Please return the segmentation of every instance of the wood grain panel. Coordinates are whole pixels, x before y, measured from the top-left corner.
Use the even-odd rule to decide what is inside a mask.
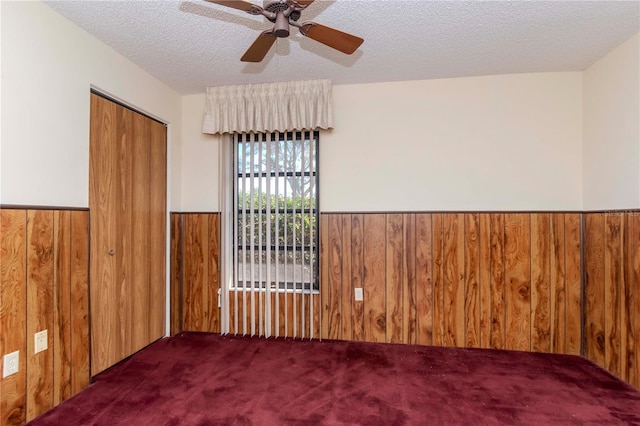
[[[327,297],[325,310],[327,319],[327,333],[326,337],[330,339],[338,339],[342,338],[341,332],[342,330],[341,318],[342,314],[341,306],[342,300],[342,243],[343,239],[342,234],[342,218],[338,215],[331,215],[328,219],[327,228],[328,226],[329,237],[327,250],[328,262],[328,273],[327,286],[325,292]]]
[[[219,214],[209,214],[207,218],[208,233],[207,256],[208,263],[207,272],[208,306],[207,310],[208,314],[207,320],[206,331],[220,333],[221,329],[220,307],[218,306],[220,283],[219,277],[220,275],[219,261],[220,253],[220,218]]]
[[[475,214],[464,214],[464,269],[465,307],[464,312],[466,320],[465,323],[465,347],[480,347],[480,297],[479,288],[480,264],[479,227],[479,215]]]
[[[171,213],[170,218],[171,223],[170,244],[170,334],[173,336],[183,331],[182,321],[183,317],[182,310],[183,305],[182,282],[182,261],[183,263],[182,252],[182,214]],[[231,324],[235,323],[232,320]]]
[[[385,214],[371,214],[364,216],[363,264],[364,268],[363,280],[364,294],[364,332],[365,340],[375,342],[386,342],[386,317],[385,272],[386,247],[385,238]]]
[[[566,307],[565,284],[566,271],[565,270],[566,263],[565,254],[565,236],[564,215],[554,215],[551,220],[551,246],[550,273],[551,305],[551,351],[555,353],[564,353],[565,348],[566,328]]]
[[[585,214],[585,221],[585,318],[585,356],[601,366],[605,366],[605,333],[604,290],[605,272],[604,267],[605,245],[605,216],[598,214]]]
[[[53,211],[53,222],[54,236],[53,241],[54,249],[53,260],[54,264],[53,291],[53,306],[54,324],[52,332],[53,336],[53,345],[51,349],[54,355],[53,378],[53,405],[56,406],[71,396],[71,288],[70,284],[71,278],[70,260],[71,256],[71,211]]]
[[[579,214],[565,214],[565,263],[566,267],[565,276],[566,311],[565,316],[566,320],[565,347],[564,353],[576,355],[580,355],[582,351],[582,310],[581,255],[581,219]]]
[[[321,335],[320,330],[320,299],[319,294],[311,294],[311,303],[313,307],[313,322],[312,327],[313,333],[312,338],[320,338]]]
[[[269,311],[265,313],[265,326],[267,329],[265,336],[274,336],[279,337],[281,334],[280,330],[279,317],[279,312],[280,308],[279,297],[280,291],[277,289],[267,289],[267,293],[265,297],[265,301],[268,305],[264,308]]]
[[[295,299],[293,293],[285,293],[284,302],[284,308],[282,308],[284,315],[283,315],[285,327],[285,331],[284,335],[288,337],[295,337],[294,323],[295,325],[295,317],[294,313],[295,309]],[[250,297],[253,298],[253,294],[246,297]],[[249,317],[247,317],[247,321],[250,321]],[[247,305],[249,308],[250,304]]]
[[[464,214],[449,214],[444,216],[443,227],[443,264],[444,306],[443,313],[445,320],[444,346],[464,346],[465,320],[465,310],[464,297],[465,293],[464,282]]]
[[[503,214],[490,214],[491,265],[491,343],[490,347],[494,349],[502,349],[506,347],[506,329],[505,306],[505,265],[504,261],[505,229],[505,220]]]
[[[274,312],[275,323],[274,323],[276,332],[278,336],[286,336],[285,330],[284,315],[284,303],[285,295],[281,292],[278,291],[274,296],[275,304],[276,308]]]
[[[621,216],[621,256],[620,260],[621,266],[620,301],[620,377],[629,381],[634,366],[635,360],[632,361],[629,359],[635,356],[632,349],[634,345],[633,338],[634,334],[633,327],[630,323],[633,317],[633,312],[629,305],[633,305],[632,276],[632,268],[631,255],[628,253],[633,251],[631,243],[629,240],[632,230],[630,224],[630,216],[625,214]]]
[[[505,253],[506,305],[507,333],[506,348],[510,349],[527,351],[531,349],[531,314],[530,310],[531,298],[530,265],[530,216],[526,214],[514,214],[508,216],[505,222]]]
[[[299,337],[305,339],[310,338],[311,334],[311,322],[310,322],[312,306],[311,303],[311,298],[309,294],[298,294],[299,298],[301,302],[300,309],[300,330]]]
[[[632,277],[634,297],[632,301],[629,301],[629,304],[634,313],[633,317],[634,343],[635,365],[634,363],[633,373],[630,373],[629,382],[637,388],[640,388],[640,212],[635,211],[630,214],[630,223],[632,224],[630,241],[633,242],[630,252],[633,252],[631,256],[632,261]]]
[[[403,249],[404,245],[403,238],[403,216],[400,214],[388,214],[386,217],[386,257],[385,261],[386,277],[385,281],[386,287],[386,341],[390,343],[401,343],[403,339],[403,280],[404,282],[403,269],[404,260]]]
[[[276,318],[278,317],[278,313],[276,307],[277,293],[274,288],[274,291],[268,290],[265,300],[268,301],[269,312],[267,313],[268,317],[267,325],[268,329],[266,333],[264,337],[279,336],[279,331],[278,327],[276,323]]]
[[[274,295],[274,306],[275,308],[273,313],[274,323],[274,332],[278,337],[284,335],[284,324],[281,320],[283,311],[282,306],[283,308],[283,297],[281,291],[277,290]],[[319,320],[319,317],[316,318]]]
[[[404,214],[403,218],[404,244],[402,249],[403,257],[403,311],[402,315],[403,327],[403,335],[402,342],[410,344],[417,344],[417,330],[416,273],[416,246],[415,223],[415,214]]]
[[[85,389],[89,386],[90,374],[90,351],[89,328],[89,273],[88,266],[90,261],[89,250],[89,213],[85,211],[72,211],[71,216],[71,247],[70,270],[71,320],[71,392],[72,396]]]
[[[247,335],[250,331],[250,327],[247,327],[248,323],[246,315],[247,311],[246,306],[246,292],[240,291],[235,291],[235,296],[237,308],[238,314],[238,326],[235,332],[238,334]]]
[[[551,303],[550,280],[550,214],[546,213],[532,214],[531,219],[531,333],[531,347],[533,351],[546,352],[551,352],[551,329],[549,316]]]
[[[167,147],[166,126],[154,121],[150,121],[149,178],[150,185],[149,194],[149,258],[149,319],[148,323],[149,329],[149,341],[157,340],[165,335],[166,277],[166,256],[167,202],[166,198],[167,166]],[[217,274],[210,274],[210,278],[215,277],[217,280]],[[217,329],[212,324],[209,329]]]
[[[235,334],[246,335],[245,328],[244,306],[243,299],[244,301],[244,296],[242,291],[230,291],[230,312],[237,312],[231,320],[232,327],[230,327],[230,332]]]
[[[26,421],[29,421],[53,407],[53,351],[47,350],[35,353],[34,333],[46,330],[53,330],[53,248],[53,212],[42,210],[28,210],[27,215],[27,349],[26,355],[27,383]],[[48,332],[48,347],[53,347],[53,333]]]
[[[433,234],[432,239],[433,273],[433,315],[432,344],[436,346],[441,346],[445,345],[445,323],[444,300],[444,278],[443,274],[444,256],[443,248],[444,232],[444,214],[432,214],[432,230]]]
[[[432,234],[432,216],[429,214],[416,214],[415,217],[415,247],[416,259],[415,263],[416,291],[416,314],[417,330],[416,343],[424,345],[431,345],[433,341],[433,277]]]
[[[354,296],[353,285],[351,278],[351,256],[352,250],[350,249],[351,239],[351,219],[350,215],[342,215],[341,220],[341,231],[342,238],[340,242],[341,265],[341,285],[340,318],[341,326],[340,335],[343,340],[353,340],[353,335],[352,313]]]
[[[492,278],[491,271],[491,219],[489,214],[479,214],[479,292],[480,330],[479,334],[480,348],[491,348],[492,310],[492,303],[491,282]]]
[[[0,210],[0,277],[2,284],[0,288],[0,348],[2,355],[20,350],[19,373],[0,379],[0,424],[5,425],[23,424],[26,420],[26,368],[25,356],[27,349],[26,321],[27,315],[27,252],[26,247],[27,233],[26,210]]]
[[[229,334],[240,334],[238,324],[238,311],[235,306],[238,306],[237,299],[238,301],[238,296],[236,291],[229,291],[229,300],[228,304],[229,310]]]
[[[205,258],[208,252],[208,241],[209,237],[207,216],[203,214],[189,214],[183,216],[183,228],[184,232],[183,241],[183,291],[184,295],[183,318],[184,331],[206,331],[208,312],[208,303],[207,278],[209,261]]]
[[[620,303],[620,378],[629,382],[630,367],[635,363],[635,355],[632,348],[635,347],[633,327],[630,323],[633,319],[633,311],[630,305],[634,304],[633,299],[634,293],[632,288],[633,284],[632,278],[633,274],[632,263],[633,249],[629,240],[633,230],[627,214],[621,215],[621,249],[620,264],[621,268]]]
[[[364,287],[364,252],[363,248],[364,234],[364,218],[362,214],[353,214],[351,217],[351,243],[350,247],[351,257],[351,282],[354,289]],[[364,301],[354,302],[352,313],[352,339],[356,341],[362,341],[365,339],[364,334]],[[321,294],[324,293],[323,282],[321,282]]]
[[[300,317],[301,327],[301,333],[300,337],[305,339],[310,338],[311,332],[311,324],[310,320],[311,316],[311,304],[310,295],[306,294],[301,294],[300,297],[302,303],[300,311],[301,313]]]
[[[605,339],[605,368],[618,377],[621,375],[620,360],[620,324],[621,315],[620,296],[619,292],[622,286],[622,270],[621,259],[622,253],[621,222],[622,216],[618,214],[606,214],[605,220],[604,287],[604,307]]]
[[[323,290],[320,295],[321,299],[321,338],[328,338],[329,334],[329,324],[331,311],[329,305],[330,301],[329,296],[333,278],[330,278],[330,256],[329,221],[330,215],[320,215],[320,251],[319,255],[320,259],[320,279],[322,284]],[[284,306],[281,309],[283,319],[282,323],[284,326]]]

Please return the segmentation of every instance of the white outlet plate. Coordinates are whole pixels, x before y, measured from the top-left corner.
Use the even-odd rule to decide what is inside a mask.
[[[354,293],[355,301],[363,301],[363,288],[354,288]]]
[[[34,337],[34,341],[35,345],[34,353],[38,353],[43,351],[47,349],[48,347],[48,335],[47,330],[45,330],[35,333]]]
[[[13,374],[18,373],[19,369],[19,351],[14,351],[16,352],[10,353],[5,355],[3,361],[3,373],[2,377],[4,378]]]

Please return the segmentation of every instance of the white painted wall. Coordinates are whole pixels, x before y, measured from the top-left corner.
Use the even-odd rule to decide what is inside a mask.
[[[321,136],[321,206],[323,211],[456,210],[567,210],[640,207],[640,168],[638,62],[638,34],[583,73],[526,74],[342,86],[334,86],[336,129]],[[88,199],[89,88],[93,86],[169,124],[170,208],[177,211],[219,211],[217,170],[219,138],[200,134],[204,95],[181,96],[41,2],[1,2],[1,47],[0,203],[7,204],[87,207]]]
[[[582,106],[582,73],[525,74],[341,86],[334,86],[335,129],[320,136],[321,210],[328,211],[513,210],[580,210],[582,206]]]
[[[216,212],[220,211],[219,202],[219,152],[221,136],[202,134],[202,122],[205,103],[205,94],[182,96],[182,156],[183,160],[181,180],[182,212]]]
[[[639,42],[640,36],[636,34],[590,67],[584,73],[584,115],[584,210],[631,209],[640,208],[640,46]]]
[[[88,207],[90,87],[93,86],[114,97],[169,124],[170,202],[171,209],[180,209],[180,172],[181,96],[106,45],[96,39],[41,2],[2,2],[1,28],[2,36],[2,103],[0,204]]]
[[[526,74],[357,85],[334,86],[335,130],[321,133],[320,150],[320,202],[322,211],[531,210],[582,210],[582,73],[567,73]],[[217,177],[212,166],[218,160],[217,139],[200,134],[204,95],[183,96],[182,207],[184,211],[217,211],[217,187],[213,185]]]

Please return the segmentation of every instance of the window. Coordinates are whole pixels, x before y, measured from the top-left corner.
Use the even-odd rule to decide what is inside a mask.
[[[318,290],[318,267],[317,263],[318,231],[318,177],[317,172],[318,132],[291,132],[287,133],[263,133],[235,134],[234,156],[236,182],[235,193],[235,231],[234,240],[235,288],[245,290],[264,290],[314,292]]]

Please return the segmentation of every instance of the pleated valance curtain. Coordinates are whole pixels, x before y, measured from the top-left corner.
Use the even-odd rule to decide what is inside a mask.
[[[208,87],[203,122],[203,133],[214,134],[260,132],[282,132],[300,130],[328,129],[333,127],[331,80],[314,80],[277,83]]]

